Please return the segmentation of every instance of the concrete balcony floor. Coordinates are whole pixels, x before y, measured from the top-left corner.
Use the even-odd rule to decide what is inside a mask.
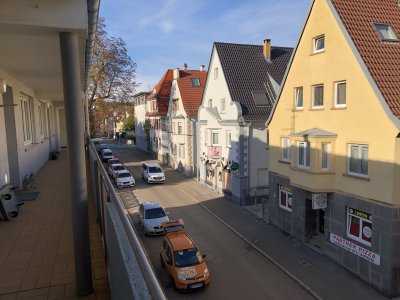
[[[70,202],[68,163],[67,152],[61,152],[58,160],[48,161],[35,177],[34,187],[31,191],[40,192],[35,201],[27,201],[20,207],[19,216],[7,222],[0,220],[0,299],[90,299],[110,299],[110,291],[99,226],[96,222],[93,202],[89,191],[89,215],[93,282],[94,293],[85,297],[78,297],[75,293],[75,274],[72,231],[72,222]]]

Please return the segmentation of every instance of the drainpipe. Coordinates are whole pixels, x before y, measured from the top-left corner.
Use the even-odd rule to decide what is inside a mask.
[[[59,33],[60,45],[64,99],[68,148],[70,185],[70,196],[72,215],[73,236],[75,261],[76,293],[80,296],[85,296],[93,292],[91,266],[91,258],[87,193],[87,184],[85,164],[84,129],[84,113],[82,107],[82,98],[80,80],[80,70],[79,55],[78,38],[76,33],[68,32],[63,32]]]

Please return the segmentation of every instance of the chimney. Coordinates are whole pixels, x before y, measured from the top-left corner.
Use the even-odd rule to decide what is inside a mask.
[[[188,67],[187,63],[184,63],[184,70],[187,70],[188,68]]]
[[[271,40],[269,39],[265,39],[263,43],[263,53],[265,60],[269,62],[270,60],[271,62]]]
[[[205,71],[205,65],[200,65],[200,71]]]
[[[179,80],[180,75],[179,72],[180,70],[181,69],[177,68],[173,70],[173,79],[175,80]]]

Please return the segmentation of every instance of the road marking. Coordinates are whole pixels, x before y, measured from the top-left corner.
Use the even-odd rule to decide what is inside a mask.
[[[177,186],[177,190],[178,189],[190,198],[197,204],[199,205],[205,210],[213,216],[219,221],[227,227],[234,233],[250,245],[262,255],[266,258],[291,278],[308,292],[312,296],[316,299],[320,300],[324,299],[321,297],[302,281],[283,267],[283,266],[270,256],[240,233],[230,225],[223,220],[215,214],[210,210],[203,204],[184,190]]]

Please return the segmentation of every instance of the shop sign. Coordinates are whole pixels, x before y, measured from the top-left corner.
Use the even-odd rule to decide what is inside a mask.
[[[377,265],[380,265],[380,255],[377,254],[371,251],[351,242],[339,236],[332,233],[330,233],[330,242],[356,255],[360,257]]]
[[[291,187],[289,186],[280,185],[279,188],[280,186],[280,190],[290,193],[292,193]]]
[[[327,193],[313,193],[312,196],[312,209],[314,209],[314,210],[327,208]]]
[[[222,148],[223,147],[208,147],[207,151],[207,155],[211,157],[219,157],[221,156]]]

